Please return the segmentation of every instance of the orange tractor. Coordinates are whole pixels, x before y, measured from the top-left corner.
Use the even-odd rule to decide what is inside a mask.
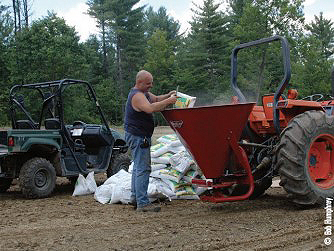
[[[286,98],[283,92],[289,83],[291,73],[289,47],[286,38],[275,36],[242,44],[234,48],[232,55],[231,83],[235,96],[232,103],[227,105],[211,106],[177,109],[168,109],[162,112],[166,120],[179,137],[193,157],[205,176],[206,180],[194,179],[191,183],[210,188],[201,196],[202,200],[216,203],[228,201],[235,201],[259,197],[271,186],[273,177],[280,176],[280,184],[287,192],[293,201],[302,205],[324,204],[326,198],[334,198],[334,98],[330,96],[329,100],[325,100],[323,95],[317,94],[298,100],[296,90],[289,90]],[[275,41],[281,42],[284,67],[284,77],[275,93],[262,96],[262,106],[247,101],[243,93],[237,85],[237,54],[242,49]]]

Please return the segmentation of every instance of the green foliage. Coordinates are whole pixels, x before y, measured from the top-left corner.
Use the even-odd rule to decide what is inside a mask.
[[[145,69],[151,72],[154,77],[154,91],[157,93],[164,93],[168,92],[175,87],[171,81],[173,71],[175,56],[171,42],[167,41],[167,33],[158,29],[157,29],[150,38],[147,43],[148,45],[146,54],[146,58],[147,62],[144,66]]]
[[[103,54],[101,48],[101,44],[97,37],[98,36],[92,35],[87,39],[87,41],[83,43],[84,52],[84,56],[87,62],[88,69],[87,72],[87,80],[92,83],[96,84],[103,80],[103,75],[104,77],[103,70]]]
[[[218,11],[220,4],[215,4],[213,0],[205,0],[202,7],[195,5],[196,9],[193,9],[194,16],[191,25],[191,32],[180,47],[180,56],[177,57],[180,70],[176,72],[183,75],[176,77],[183,80],[185,76],[192,76],[189,80],[181,85],[186,90],[194,94],[194,91],[203,93],[199,99],[199,103],[206,103],[215,98],[221,92],[226,90],[228,83],[224,79],[229,73],[229,57],[230,53],[228,46],[229,37],[226,29],[228,20],[223,13]]]
[[[116,125],[120,125],[123,120],[123,99],[118,95],[117,86],[116,82],[112,79],[103,79],[99,84],[99,85],[94,86],[96,91],[96,94],[98,98],[98,100],[105,114],[106,118],[110,123],[111,124]]]
[[[107,120],[113,124],[122,124],[125,103],[129,89],[133,86],[136,73],[143,68],[151,72],[154,78],[153,92],[158,95],[163,94],[179,86],[180,91],[197,97],[198,105],[228,103],[232,95],[230,84],[231,51],[236,45],[274,35],[283,35],[289,40],[291,56],[292,74],[290,87],[298,89],[301,97],[317,93],[330,93],[330,71],[333,66],[334,42],[334,30],[332,20],[325,19],[321,12],[309,25],[304,25],[302,0],[227,0],[228,9],[220,11],[219,8],[222,1],[204,0],[202,5],[194,5],[190,31],[186,34],[180,34],[180,23],[167,14],[167,10],[162,6],[155,12],[151,6],[136,7],[140,0],[87,0],[88,14],[97,20],[99,33],[81,44],[75,29],[69,26],[54,13],[50,13],[14,34],[13,21],[8,7],[0,5],[0,88],[0,125],[9,124],[7,109],[8,91],[13,84],[19,84],[49,81],[66,78],[76,78],[86,80],[93,84],[100,104],[106,114]],[[280,43],[274,43],[243,50],[238,55],[238,86],[254,101],[259,99],[259,95],[275,92],[283,76],[282,58]],[[88,97],[79,98],[79,90],[73,89],[68,92],[66,99],[69,104],[66,109],[67,120],[80,119],[88,123],[95,122],[95,112]],[[38,105],[33,102],[26,105],[31,105],[37,116]],[[156,124],[163,124],[163,119],[157,113]],[[34,95],[28,92],[27,97]]]
[[[315,37],[316,39],[320,41],[320,50],[324,58],[327,59],[331,57],[334,53],[334,31],[333,22],[330,20],[324,18],[322,12],[320,12],[320,16],[315,16],[315,20],[313,21],[308,25],[306,25],[306,29],[311,32],[311,36]]]
[[[74,121],[82,121],[86,123],[100,123],[98,112],[96,108],[94,100],[91,97],[86,86],[81,84],[77,85],[71,85],[67,86],[63,92],[64,119],[66,124],[73,124]]]
[[[331,92],[331,69],[333,64],[329,61],[324,58],[322,50],[319,49],[322,43],[318,39],[313,36],[306,37],[302,37],[300,40],[301,47],[300,45],[300,62],[295,64],[294,78],[292,82],[299,91],[300,97],[304,97],[315,93],[330,94]]]
[[[83,55],[83,49],[79,43],[79,38],[73,27],[67,26],[64,19],[57,17],[54,13],[50,13],[46,18],[34,22],[30,28],[26,28],[16,35],[15,47],[12,49],[13,57],[11,68],[12,72],[12,82],[18,84],[24,83],[41,82],[52,80],[67,78],[86,78],[85,72],[87,67]]]
[[[145,15],[145,33],[148,38],[150,38],[154,33],[158,29],[166,32],[167,40],[176,42],[177,43],[180,38],[179,32],[180,28],[180,26],[179,22],[174,20],[173,18],[168,16],[166,8],[162,7],[160,7],[156,13],[151,6],[146,10]]]
[[[9,10],[8,12],[9,7],[4,6],[0,4],[0,66],[1,64],[0,71],[0,87],[5,86],[5,84],[8,80],[10,75],[9,64],[8,65],[9,57],[8,50],[10,41],[12,37],[11,38],[11,34],[13,29],[13,23],[10,17]]]
[[[235,45],[237,44],[256,40],[274,35],[281,35],[288,38],[293,37],[300,33],[303,21],[302,9],[301,8],[302,1],[296,1],[282,0],[278,1],[270,0],[261,0],[257,1],[245,0],[242,14],[239,18],[238,23],[234,28],[235,41]],[[242,69],[242,73],[237,76],[241,86],[245,88],[245,92],[249,95],[251,101],[258,101],[260,96],[265,93],[270,93],[275,92],[280,83],[283,78],[283,65],[282,56],[280,50],[280,44],[274,44],[260,46],[251,50],[246,51],[241,60],[238,69]]]
[[[5,126],[9,124],[9,113],[8,104],[9,102],[8,97],[9,89],[7,88],[2,88],[2,90],[0,93],[0,126]]]

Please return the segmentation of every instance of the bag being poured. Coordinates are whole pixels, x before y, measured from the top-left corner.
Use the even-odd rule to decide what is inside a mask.
[[[183,93],[179,92],[177,92],[177,98],[178,96],[176,103],[174,105],[175,108],[192,108],[194,106],[196,99],[196,97],[193,97]]]

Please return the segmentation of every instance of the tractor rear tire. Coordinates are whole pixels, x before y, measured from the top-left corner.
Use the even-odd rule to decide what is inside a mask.
[[[56,177],[56,173],[54,168],[52,164],[47,160],[43,158],[36,157],[31,159],[24,163],[21,169],[19,177],[20,186],[23,194],[26,198],[40,198],[47,197],[51,194],[55,187]]]
[[[13,180],[12,178],[0,178],[0,193],[3,193],[7,191],[10,187]]]
[[[280,142],[277,149],[277,161],[276,166],[281,178],[280,185],[284,188],[295,203],[302,205],[324,205],[326,198],[333,198],[334,194],[334,116],[327,116],[323,111],[308,111],[295,117],[283,131],[280,136]]]
[[[113,175],[115,174],[122,169],[123,169],[126,171],[128,171],[131,161],[131,160],[127,154],[125,153],[126,154],[121,153],[123,154],[118,154],[112,157],[112,158],[110,161],[109,168],[108,166],[107,172],[107,176],[108,178]]]

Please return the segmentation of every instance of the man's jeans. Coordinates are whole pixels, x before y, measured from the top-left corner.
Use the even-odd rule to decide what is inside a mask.
[[[142,148],[140,145],[143,143],[144,137],[136,136],[129,133],[125,131],[125,139],[129,146],[131,150],[132,155],[134,164],[132,174],[131,193],[133,194],[130,196],[135,198],[137,202],[137,207],[142,207],[150,203],[148,197],[147,192],[149,181],[149,177],[151,170],[151,165],[150,147]],[[146,138],[149,142],[149,147],[151,144],[151,138]]]

